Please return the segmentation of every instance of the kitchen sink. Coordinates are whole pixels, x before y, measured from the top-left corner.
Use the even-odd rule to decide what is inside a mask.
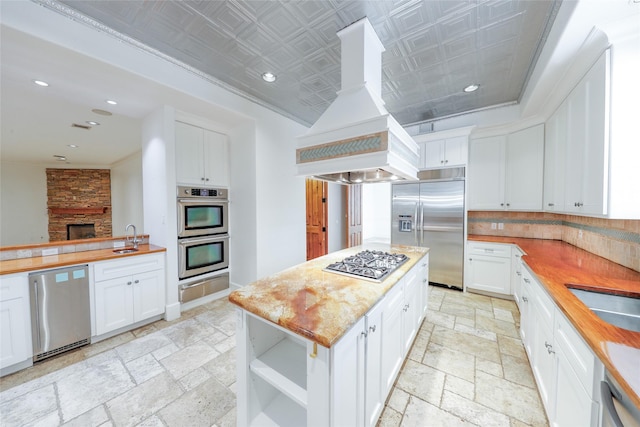
[[[126,248],[124,249],[114,249],[113,252],[117,254],[124,254],[133,253],[138,251],[138,249],[132,248]]]
[[[631,296],[620,295],[601,291],[578,289],[571,286],[567,285],[570,291],[601,319],[620,328],[633,331],[640,332],[640,298]]]

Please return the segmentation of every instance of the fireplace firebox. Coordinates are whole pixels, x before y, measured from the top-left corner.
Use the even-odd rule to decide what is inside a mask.
[[[67,224],[67,240],[73,240],[82,239],[95,238],[96,236],[94,224]]]

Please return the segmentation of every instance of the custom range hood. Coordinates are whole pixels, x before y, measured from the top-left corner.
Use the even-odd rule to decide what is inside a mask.
[[[398,180],[417,180],[418,146],[414,140],[388,112],[381,97],[381,56],[384,48],[366,17],[337,32],[341,42],[341,88],[335,100],[304,136],[298,137],[298,147],[296,157],[298,175],[343,183],[378,182]]]

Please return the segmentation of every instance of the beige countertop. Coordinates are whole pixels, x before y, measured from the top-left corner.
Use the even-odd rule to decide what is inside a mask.
[[[137,252],[125,254],[115,254],[112,249],[89,250],[80,252],[66,253],[55,255],[16,259],[0,261],[0,274],[4,275],[8,274],[56,268],[71,265],[115,259],[152,253],[165,252],[165,248],[153,245],[145,244],[141,244]]]
[[[469,235],[467,240],[516,244],[527,254],[522,258],[540,281],[559,308],[566,316],[607,369],[624,389],[636,406],[640,409],[640,333],[619,328],[602,320],[577,298],[565,284],[578,284],[583,289],[600,290],[640,298],[640,273],[561,241],[536,239],[473,235]]]
[[[332,253],[295,266],[273,275],[258,280],[231,293],[228,300],[240,307],[256,315],[326,347],[330,347],[378,301],[424,256],[428,253],[429,248],[383,244],[366,244]],[[367,249],[406,254],[410,258],[380,283],[355,278],[335,273],[323,271],[325,267],[346,257]]]

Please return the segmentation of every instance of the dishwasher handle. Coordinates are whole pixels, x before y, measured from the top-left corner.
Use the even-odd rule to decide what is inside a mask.
[[[614,393],[609,385],[606,381],[601,381],[600,385],[602,402],[604,406],[604,410],[603,417],[608,417],[614,427],[625,427],[619,417],[613,401]]]

